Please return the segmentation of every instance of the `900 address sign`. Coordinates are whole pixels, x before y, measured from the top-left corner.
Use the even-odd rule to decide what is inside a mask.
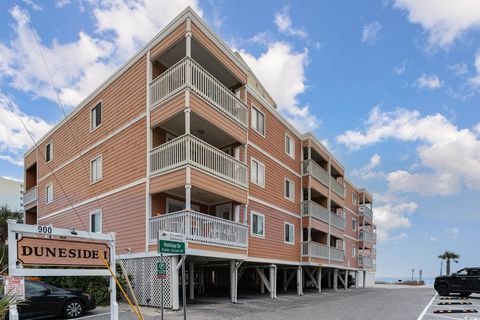
[[[38,233],[47,234],[51,234],[53,230],[51,229],[53,229],[51,225],[46,226],[38,225],[37,224]]]

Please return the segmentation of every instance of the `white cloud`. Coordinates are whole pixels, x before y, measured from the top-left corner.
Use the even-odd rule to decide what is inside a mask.
[[[466,63],[463,62],[461,63],[451,65],[447,65],[447,69],[454,73],[454,75],[458,76],[462,76],[468,73],[468,67]]]
[[[30,7],[35,11],[43,11],[43,7],[39,5],[35,2],[32,0],[22,0],[26,5]]]
[[[425,74],[423,74],[415,81],[417,82],[417,86],[422,89],[424,88],[431,89],[437,89],[443,86],[443,84],[437,75],[431,75],[429,76]]]
[[[257,57],[243,50],[239,52],[249,66],[278,104],[279,111],[290,120],[299,131],[307,131],[316,128],[319,124],[319,120],[311,113],[308,105],[304,106],[299,106],[298,96],[306,91],[306,82],[305,69],[308,57],[308,52],[306,49],[302,52],[295,51],[289,43],[277,41],[269,44],[266,52]]]
[[[391,233],[398,229],[402,229],[409,228],[411,225],[410,217],[416,210],[418,206],[415,202],[409,202],[391,193],[384,194],[373,194],[376,204],[374,208],[374,221],[377,227],[377,237],[379,241],[399,240],[397,236],[391,236]]]
[[[457,238],[460,232],[459,228],[455,227],[453,227],[445,229],[445,231],[450,237],[454,239]]]
[[[381,162],[381,158],[378,154],[374,154],[370,159],[368,164],[358,169],[353,170],[352,173],[353,176],[357,176],[364,180],[373,178],[384,175],[382,174],[384,173],[374,171],[374,169],[379,166]]]
[[[22,182],[23,184],[23,180],[13,177],[9,176],[3,176],[2,178],[18,182]]]
[[[345,145],[351,150],[356,150],[389,139],[393,139],[405,142],[417,142],[417,153],[421,165],[417,170],[424,170],[417,172],[410,172],[402,170],[394,171],[386,175],[391,190],[410,192],[416,192],[426,195],[449,195],[459,191],[463,185],[473,189],[480,189],[480,135],[475,129],[459,128],[454,125],[444,116],[438,113],[433,115],[422,116],[418,111],[399,108],[392,112],[383,112],[377,106],[371,111],[368,119],[365,123],[365,130],[350,130],[337,137],[337,141]]]
[[[378,34],[381,29],[381,24],[377,21],[373,21],[363,26],[361,42],[373,44],[378,40]]]
[[[58,8],[62,8],[72,3],[71,2],[70,0],[57,0],[55,4],[55,7]]]
[[[472,89],[474,90],[480,88],[480,50],[478,51],[477,52],[475,57],[474,66],[476,71],[476,75],[468,79],[468,82]]]
[[[407,68],[408,62],[408,60],[404,59],[402,62],[402,64],[400,66],[394,67],[393,72],[397,75],[403,75],[405,72]]]
[[[33,144],[32,140],[26,131],[18,117],[20,117],[27,127],[35,140],[35,141],[42,137],[53,125],[39,118],[33,117],[23,113],[19,109],[6,95],[0,93],[0,160],[3,160],[19,166],[23,165],[23,157],[22,153]]]
[[[477,0],[458,0],[454,1],[448,0],[395,0],[394,6],[408,12],[408,18],[411,23],[420,24],[424,30],[428,31],[429,37],[428,42],[429,48],[440,47],[448,47],[456,40],[466,33],[467,31],[480,28],[480,6]]]
[[[290,36],[294,36],[302,38],[307,38],[308,36],[307,32],[302,28],[297,28],[293,26],[289,13],[288,7],[284,7],[281,11],[275,13],[274,22],[277,27],[278,31],[282,33]]]
[[[433,236],[429,236],[428,239],[430,242],[436,242],[438,239],[437,238]]]

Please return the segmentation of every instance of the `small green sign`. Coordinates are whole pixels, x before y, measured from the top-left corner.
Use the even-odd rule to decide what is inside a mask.
[[[161,262],[157,262],[157,278],[163,279],[167,277],[167,267],[166,262],[165,262],[159,261]]]
[[[158,251],[159,253],[170,254],[185,254],[185,242],[174,241],[168,240],[159,240],[158,247]]]

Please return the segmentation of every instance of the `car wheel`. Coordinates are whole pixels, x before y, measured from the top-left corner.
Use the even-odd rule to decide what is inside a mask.
[[[447,285],[445,284],[441,284],[439,285],[438,286],[437,291],[440,296],[448,296],[449,294],[449,290]]]
[[[471,295],[471,293],[469,292],[464,292],[459,294],[461,295],[459,296],[463,297],[467,297]]]
[[[64,305],[63,312],[63,316],[67,319],[76,318],[80,316],[83,313],[84,309],[82,302],[79,300],[70,300]]]

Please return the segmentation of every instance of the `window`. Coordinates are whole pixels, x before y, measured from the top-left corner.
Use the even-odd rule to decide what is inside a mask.
[[[100,102],[91,109],[91,129],[92,131],[99,127],[102,123],[102,102]]]
[[[286,178],[285,181],[285,190],[284,197],[289,200],[292,201],[294,201],[295,188],[294,184],[295,183],[290,180]]]
[[[102,232],[102,211],[100,210],[96,210],[90,213],[90,232],[93,232],[98,233]]]
[[[353,205],[357,205],[357,194],[353,192],[352,193],[352,203]]]
[[[52,185],[51,183],[47,185],[45,191],[45,199],[47,205],[53,201],[53,183]]]
[[[352,257],[356,257],[356,247],[354,246],[352,246],[352,252],[351,250],[352,254]]]
[[[287,153],[291,158],[295,158],[295,142],[290,136],[286,134],[285,137],[285,153]]]
[[[292,244],[294,244],[294,225],[289,223],[285,223],[284,232],[284,239],[285,243]]]
[[[53,146],[52,142],[51,142],[47,144],[45,148],[45,159],[46,163],[50,162],[53,158]]]
[[[265,228],[264,221],[264,215],[252,211],[251,214],[251,234],[255,236],[258,236],[264,238],[264,226]]]
[[[256,108],[257,107],[252,106],[251,111],[251,127],[256,131],[262,135],[265,135],[265,117],[263,113]]]
[[[167,213],[177,212],[180,211],[185,210],[186,206],[185,202],[184,201],[168,198],[166,200],[166,205]],[[191,209],[198,212],[201,210],[200,209],[198,205],[195,205],[191,204]]]
[[[352,230],[355,231],[357,230],[357,223],[356,219],[352,219]]]
[[[264,164],[253,158],[251,160],[251,182],[252,182],[262,187],[265,187],[265,168]]]
[[[101,180],[102,180],[102,156],[99,156],[90,161],[90,175],[91,183],[95,183]]]

